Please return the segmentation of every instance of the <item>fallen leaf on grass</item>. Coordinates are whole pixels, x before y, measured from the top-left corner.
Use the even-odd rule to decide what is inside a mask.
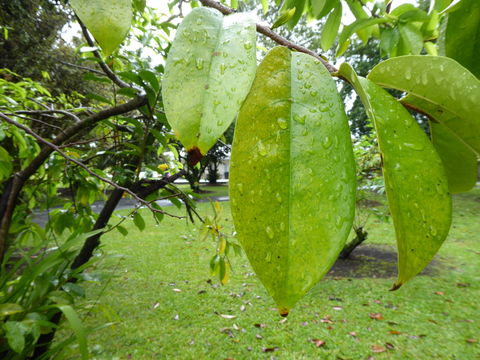
[[[153,305],[153,309],[157,309],[160,305],[160,303],[158,302]]]
[[[391,330],[388,332],[392,335],[398,335],[402,334],[402,332],[395,330]]]
[[[225,319],[234,319],[238,316],[233,315],[223,314],[221,314],[217,312],[215,312],[215,314]]]
[[[323,323],[333,324],[334,323],[331,319],[330,316],[328,316],[326,317],[321,319],[320,321]]]
[[[179,315],[178,314],[174,316],[174,320],[177,320],[178,321],[179,319]]]
[[[388,343],[385,343],[386,348],[391,350],[395,349],[395,346],[393,344],[386,342]]]
[[[258,328],[265,328],[266,326],[266,324],[260,323],[255,323],[254,326]]]
[[[257,334],[255,335],[256,339],[260,340],[263,339],[263,336],[259,334]]]
[[[444,292],[440,291],[435,291],[434,294],[437,295],[444,295]]]
[[[179,293],[177,292],[182,292],[182,290],[177,288],[174,288],[173,291]]]
[[[333,310],[337,310],[338,311],[343,310],[343,307],[339,306],[335,306],[334,305]]]
[[[372,345],[372,351],[375,353],[381,353],[386,351],[386,348],[382,346],[378,345]]]
[[[206,292],[206,290],[200,290],[200,292],[199,290],[197,294],[205,294]]]
[[[287,322],[288,318],[286,317],[282,319],[278,322],[282,324],[286,322]]]
[[[312,342],[317,348],[321,347],[325,345],[325,341],[318,339],[311,339],[310,342]]]
[[[355,332],[349,332],[348,334],[353,337],[356,337],[357,335],[357,333]]]
[[[471,285],[468,283],[457,283],[457,285],[456,283],[457,287],[468,287]]]
[[[471,339],[467,339],[466,342],[471,344],[478,343],[478,340],[477,339],[469,338]]]
[[[369,317],[372,319],[377,320],[382,320],[384,319],[381,313],[369,313]]]
[[[262,352],[273,352],[279,350],[279,347],[272,347],[270,348],[264,348],[263,347]]]

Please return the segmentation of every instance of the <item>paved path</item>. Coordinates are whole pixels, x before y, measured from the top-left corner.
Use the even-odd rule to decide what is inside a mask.
[[[34,222],[43,227],[48,220],[48,213],[54,210],[58,209],[62,209],[62,207],[55,207],[48,210],[42,211],[34,211],[33,220]],[[138,202],[132,199],[122,198],[117,206],[115,210],[132,209],[137,206]],[[224,201],[229,201],[229,196],[223,196],[217,197],[213,196],[211,197],[195,200],[198,202],[207,202],[211,200],[223,202]],[[105,201],[98,201],[93,203],[91,207],[94,213],[100,213],[104,205]],[[156,202],[159,206],[172,206],[173,204],[168,200],[160,200]]]

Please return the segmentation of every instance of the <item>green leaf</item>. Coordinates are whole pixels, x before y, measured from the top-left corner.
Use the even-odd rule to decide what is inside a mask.
[[[81,355],[83,360],[89,360],[89,354],[87,342],[86,332],[84,327],[77,313],[71,306],[67,305],[58,305],[57,308],[60,309],[67,319],[76,337],[78,342]]]
[[[360,19],[345,27],[343,29],[339,39],[339,50],[337,50],[336,56],[341,56],[345,50],[341,51],[344,47],[344,45],[354,33],[360,31],[358,30],[364,29],[376,24],[386,23],[390,21],[389,19],[385,18],[373,18],[369,19]]]
[[[399,39],[400,35],[397,27],[393,27],[395,28],[386,28],[382,30],[380,38],[380,48],[383,54],[383,55],[390,54],[392,50],[393,49],[397,46]]]
[[[133,217],[133,221],[136,227],[141,231],[145,230],[146,224],[142,216],[139,212],[136,212]]]
[[[285,315],[303,295],[322,278],[335,261],[350,231],[353,219],[355,199],[355,167],[348,125],[342,102],[337,92],[335,83],[323,65],[312,57],[302,53],[290,52],[286,47],[276,47],[268,53],[259,68],[251,90],[238,116],[232,150],[230,192],[232,211],[238,238],[256,273],[276,302],[281,313]]]
[[[147,83],[157,92],[160,90],[160,84],[158,80],[156,75],[152,72],[147,70],[141,70],[138,75]]]
[[[328,17],[323,29],[321,37],[321,41],[320,41],[322,49],[326,51],[331,48],[336,38],[341,21],[343,8],[340,2],[339,4],[332,13]]]
[[[419,55],[423,47],[423,36],[419,29],[409,22],[405,24],[399,24],[399,32],[405,46],[405,50],[404,54],[410,53],[414,55]]]
[[[0,316],[7,316],[12,315],[18,313],[24,312],[25,310],[21,305],[14,303],[2,303],[4,304],[0,304]]]
[[[120,225],[117,225],[116,228],[123,236],[127,236],[128,234],[128,230],[124,227]]]
[[[319,19],[327,15],[331,10],[335,8],[341,4],[339,0],[326,0],[325,4],[322,9],[320,13],[317,15],[315,15],[317,19]]]
[[[470,146],[464,143],[462,139],[456,134],[457,129],[462,126],[462,120],[457,117],[448,111],[423,99],[409,94],[400,101],[410,108],[426,115],[431,119],[430,125],[432,141],[437,151],[443,162],[446,172],[449,185],[449,189],[451,193],[458,193],[467,191],[475,186],[477,178],[477,156]]]
[[[442,11],[449,6],[452,1],[453,0],[433,0],[431,5],[433,8],[435,10],[439,12]]]
[[[133,5],[136,11],[140,13],[143,13],[146,6],[146,0],[133,0]]]
[[[366,12],[363,7],[363,3],[361,1],[351,0],[346,0],[347,4],[350,10],[357,20],[361,20],[370,19],[370,16]],[[367,43],[372,34],[373,28],[361,27],[356,30],[358,36],[362,41],[365,45]]]
[[[269,6],[268,4],[268,0],[260,0],[261,2],[262,9],[264,16],[268,11]]]
[[[253,20],[245,18],[244,14],[236,14],[225,17],[216,10],[205,8],[196,8],[185,17],[178,30],[167,60],[163,82],[163,98],[167,119],[178,137],[188,151],[198,149],[203,156],[211,148],[232,122],[249,90],[255,74],[256,64],[256,28]]]
[[[106,56],[110,55],[122,42],[125,38],[130,28],[132,20],[132,4],[131,0],[70,0],[70,4],[77,15],[96,39]]]
[[[446,20],[446,27],[439,41],[443,45],[439,47],[444,50],[442,54],[454,59],[469,70],[478,78],[480,78],[480,4],[478,0],[463,0],[459,5],[456,11],[449,13]]]
[[[28,332],[28,327],[24,324],[20,322],[16,321],[6,321],[3,325],[5,332],[5,336],[11,349],[17,353],[21,353],[25,347],[25,336]]]
[[[271,27],[273,29],[277,28],[283,25],[289,21],[294,15],[296,11],[296,8],[294,7],[290,9],[282,10],[280,13],[280,15],[275,21]]]
[[[350,81],[361,98],[368,115],[375,125],[380,151],[382,155],[383,171],[390,210],[395,227],[398,251],[398,279],[393,288],[397,289],[408,280],[423,270],[437,252],[448,234],[451,222],[451,200],[448,190],[448,184],[442,162],[427,136],[404,107],[393,97],[384,90],[370,81],[358,77],[348,64],[342,64],[339,73]]]
[[[13,170],[13,165],[12,160],[7,150],[0,146],[0,182],[1,182],[9,178]]]
[[[454,115],[450,118],[442,123],[453,132],[476,153],[480,155],[480,81],[471,73],[455,61],[445,57],[423,56],[404,56],[387,60],[375,66],[367,78],[381,86],[400,90],[425,100],[438,109],[423,109],[430,113],[447,111]]]
[[[328,0],[311,0],[311,4],[312,10],[313,15],[317,18],[319,18],[319,16],[324,8],[327,1]]]

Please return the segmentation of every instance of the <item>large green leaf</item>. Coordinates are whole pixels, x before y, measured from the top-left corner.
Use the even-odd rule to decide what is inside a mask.
[[[106,56],[110,55],[122,42],[126,36],[130,28],[132,20],[132,0],[70,0],[71,5],[78,16],[95,38]]]
[[[277,47],[270,51],[261,64],[251,90],[240,112],[236,125],[231,162],[230,193],[234,220],[239,239],[255,271],[275,301],[281,314],[286,315],[294,305],[331,267],[343,246],[353,221],[355,197],[355,174],[352,148],[346,116],[334,82],[326,69],[316,59],[302,53],[291,53],[287,48]]]
[[[162,92],[167,119],[178,137],[185,147],[197,160],[208,151],[231,124],[251,86],[256,71],[256,36],[255,23],[240,13],[224,17],[219,11],[207,8],[195,8],[185,18],[178,30],[166,63]]]
[[[321,40],[321,45],[322,49],[326,51],[331,48],[336,38],[341,21],[343,10],[341,3],[340,3],[329,16],[326,21],[324,27],[322,31]]]
[[[471,73],[454,60],[445,57],[429,56],[404,56],[390,59],[380,63],[373,68],[368,77],[372,81],[381,86],[401,90],[424,100],[432,105],[440,111],[449,111],[453,116],[444,121],[444,125],[447,127],[476,152],[480,155],[480,81]]]
[[[477,157],[471,147],[466,144],[456,135],[455,130],[462,125],[462,121],[457,117],[448,111],[425,100],[411,95],[409,95],[400,100],[403,104],[412,109],[420,111],[431,119],[430,125],[432,141],[436,149],[444,164],[449,184],[449,189],[451,193],[458,193],[467,191],[471,189],[475,186],[477,178]]]
[[[458,5],[455,10],[447,15],[445,30],[439,40],[441,52],[441,54],[454,59],[469,70],[478,78],[480,78],[480,0],[462,0]]]
[[[395,227],[398,251],[398,264],[399,274],[394,289],[399,287],[422,270],[431,260],[447,236],[451,221],[451,200],[448,190],[448,184],[442,162],[429,139],[405,108],[394,98],[384,90],[370,81],[358,77],[348,64],[341,64],[340,74],[349,80],[359,94],[369,116],[375,125],[379,145],[383,161],[383,171],[390,210]]]

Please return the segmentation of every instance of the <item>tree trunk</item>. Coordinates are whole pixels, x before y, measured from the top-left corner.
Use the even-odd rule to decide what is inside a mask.
[[[368,236],[368,232],[364,231],[363,227],[359,227],[354,229],[356,234],[356,237],[349,243],[345,245],[339,256],[342,259],[347,259],[357,246],[358,246],[366,240]]]

